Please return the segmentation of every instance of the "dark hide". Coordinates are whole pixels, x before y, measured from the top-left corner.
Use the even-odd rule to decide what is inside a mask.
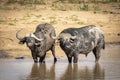
[[[55,56],[55,39],[52,39],[56,36],[54,27],[52,25],[45,23],[46,24],[41,24],[37,26],[35,32],[32,34],[35,35],[37,38],[31,36],[31,34],[21,39],[19,43],[22,44],[24,44],[26,41],[27,48],[28,46],[31,51],[34,62],[38,62],[38,58],[39,58],[39,62],[44,62],[44,61],[46,54],[47,51],[51,50],[54,57],[54,64],[57,60],[57,58]]]
[[[73,61],[75,63],[79,62],[78,61],[78,54],[85,54],[87,57],[88,53],[90,53],[92,50],[95,56],[96,61],[98,61],[100,57],[100,51],[102,47],[104,50],[105,46],[104,37],[104,33],[102,32],[103,31],[93,25],[88,25],[90,26],[85,26],[81,28],[68,28],[64,30],[59,34],[59,38],[60,46],[67,56],[68,58],[69,63],[73,62],[72,61],[72,57],[74,58]]]

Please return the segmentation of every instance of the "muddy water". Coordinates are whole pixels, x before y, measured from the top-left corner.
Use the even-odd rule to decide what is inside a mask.
[[[95,63],[94,61],[94,57],[92,53],[89,54],[87,58],[83,55],[79,55],[79,60],[78,64],[68,64],[66,56],[65,57],[61,57],[59,58],[57,63],[55,64],[53,64],[53,58],[46,58],[46,62],[45,64],[33,63],[33,60],[31,59],[15,60],[17,59],[1,59],[0,62],[0,80],[120,80],[120,45],[107,45],[105,50],[102,50],[101,58],[100,59],[99,63]]]

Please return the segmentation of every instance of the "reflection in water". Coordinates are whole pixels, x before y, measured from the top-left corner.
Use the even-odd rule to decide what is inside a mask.
[[[68,64],[67,68],[65,72],[60,79],[61,80],[104,80],[104,70],[102,69],[101,68],[99,64],[100,63],[96,63],[94,67],[91,69],[87,66],[86,66],[83,68],[79,67],[79,68],[78,70],[78,65],[77,64],[73,64],[73,67],[72,64]]]
[[[52,58],[48,59],[46,59],[46,64],[41,64],[37,63],[33,64],[32,59],[17,60],[15,59],[0,59],[0,80],[120,80],[120,45],[108,45],[105,50],[102,51],[100,62],[99,62],[100,64],[97,63],[96,65],[94,62],[94,60],[90,60],[94,57],[93,54],[90,53],[88,58],[84,59],[84,56],[82,59],[82,54],[79,59],[81,59],[80,60],[78,64],[66,64],[68,63],[66,57],[61,57],[60,61],[54,65],[52,62],[53,62]]]
[[[50,69],[51,70],[47,70],[46,65],[47,64],[40,64],[34,63],[32,67],[30,75],[27,77],[27,80],[47,80],[45,79],[55,80],[55,65],[53,64]]]
[[[104,74],[105,76],[104,72],[105,71],[101,68],[99,63],[97,63],[92,67],[87,65],[85,66],[81,65],[83,66],[76,64],[68,64],[65,70],[62,75],[58,75],[59,74],[54,71],[56,71],[55,68],[55,64],[51,64],[53,65],[49,67],[51,68],[47,67],[46,68],[46,64],[40,64],[34,63],[30,73],[28,77],[27,76],[27,80],[56,80],[54,79],[61,80],[104,80]],[[56,76],[60,77],[58,78],[56,78]],[[59,67],[61,67],[60,65]]]
[[[101,68],[99,63],[96,63],[93,71],[95,72],[93,72],[94,74],[94,79],[99,79],[104,80],[105,74],[104,75],[104,70],[102,69]]]

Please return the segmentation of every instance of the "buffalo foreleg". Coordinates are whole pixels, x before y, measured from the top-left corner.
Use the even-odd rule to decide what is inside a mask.
[[[36,54],[32,52],[32,57],[35,63],[37,63],[38,62]]]
[[[40,57],[39,62],[41,63],[45,63],[45,59],[46,53],[44,55]]]
[[[70,64],[72,61],[72,56],[67,55],[68,61]]]

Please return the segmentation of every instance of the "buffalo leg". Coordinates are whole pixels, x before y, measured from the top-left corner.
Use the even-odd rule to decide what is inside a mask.
[[[40,56],[39,62],[41,63],[45,63],[45,60],[46,52],[45,55],[41,57]]]
[[[34,62],[37,63],[38,62],[37,58],[33,58]]]
[[[100,47],[98,46],[94,48],[93,51],[95,58],[95,60],[97,63],[100,57]]]
[[[32,57],[35,63],[37,63],[38,62],[37,57],[35,53],[32,53]]]
[[[71,57],[67,55],[67,57],[70,64],[72,61],[72,57]]]
[[[56,63],[57,59],[55,55],[55,45],[53,45],[51,49],[53,57],[54,57],[54,63]]]
[[[73,62],[76,63],[78,62],[78,54],[76,53],[74,54],[74,58]]]

